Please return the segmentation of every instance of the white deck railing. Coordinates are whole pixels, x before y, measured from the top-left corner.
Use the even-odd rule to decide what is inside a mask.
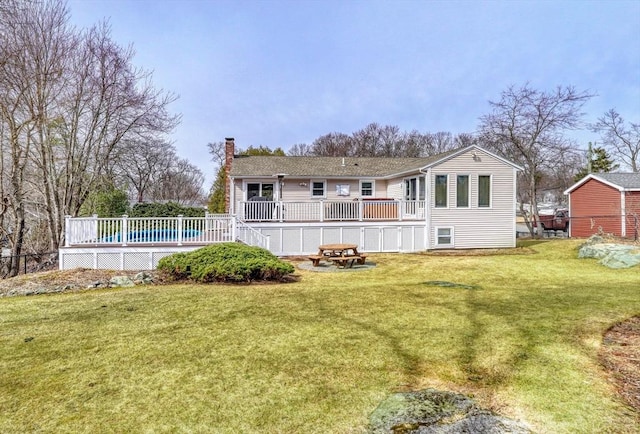
[[[237,214],[241,220],[249,222],[312,222],[335,221],[394,221],[425,220],[425,201],[412,201],[384,199],[382,200],[326,201],[239,201],[236,208]]]
[[[234,240],[234,217],[226,214],[209,214],[204,217],[153,217],[133,218],[126,216],[114,218],[100,218],[96,216],[89,217],[73,218],[67,216],[65,224],[65,246],[92,245],[119,245],[123,246],[141,244],[169,244],[174,245],[209,244]]]
[[[239,220],[236,220],[235,231],[234,238],[248,245],[253,246],[261,247],[269,251],[270,245],[270,237],[263,234]]]
[[[200,245],[239,240],[247,244],[268,248],[270,239],[242,222],[309,222],[354,221],[419,221],[425,219],[425,201],[377,200],[358,200],[354,201],[319,201],[301,202],[271,201],[238,201],[237,217],[227,214],[208,214],[204,217],[130,217],[100,218],[96,216],[72,218],[68,216],[65,223],[65,246],[88,246],[117,245],[121,246],[142,245]]]

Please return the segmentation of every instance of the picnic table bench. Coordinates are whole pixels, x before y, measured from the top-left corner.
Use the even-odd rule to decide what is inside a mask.
[[[361,264],[365,264],[366,255],[358,253],[356,244],[326,244],[319,246],[319,251],[317,255],[312,255],[308,257],[312,262],[313,266],[319,266],[320,261],[324,260],[332,262],[336,264],[336,266],[345,268],[348,266],[350,269],[354,263]]]
[[[364,264],[366,256],[364,255],[358,254],[356,255],[348,255],[337,257],[329,257],[328,260],[334,262],[337,266],[345,268],[348,266],[350,269],[354,263],[360,264]]]

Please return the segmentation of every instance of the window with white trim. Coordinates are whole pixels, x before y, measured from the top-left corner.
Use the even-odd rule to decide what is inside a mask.
[[[361,197],[373,197],[374,195],[374,181],[360,181],[360,193]]]
[[[478,208],[487,208],[491,207],[491,175],[478,175]]]
[[[453,246],[454,236],[454,231],[453,227],[436,227],[436,246]]]
[[[253,183],[246,183],[246,194],[247,200],[252,200],[253,197],[265,197],[269,201],[274,200],[274,183],[266,183],[257,182]]]
[[[457,175],[456,186],[456,206],[460,208],[469,208],[469,194],[470,190],[469,175]]]
[[[326,197],[326,182],[324,181],[311,181],[311,194],[312,198],[322,198]]]
[[[447,202],[448,190],[447,186],[448,180],[448,175],[435,175],[435,207],[447,208]]]

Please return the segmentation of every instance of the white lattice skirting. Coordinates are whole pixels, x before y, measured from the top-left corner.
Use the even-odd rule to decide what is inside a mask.
[[[98,269],[131,270],[150,270],[155,269],[160,259],[166,256],[179,252],[185,252],[194,250],[203,246],[152,246],[148,247],[111,247],[89,248],[85,247],[79,248],[62,248],[59,252],[59,269],[64,270],[77,268]]]

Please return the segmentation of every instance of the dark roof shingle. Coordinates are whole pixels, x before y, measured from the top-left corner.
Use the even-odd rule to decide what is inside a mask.
[[[600,178],[611,183],[619,186],[625,189],[640,189],[640,173],[598,173],[592,175],[595,177]]]
[[[272,176],[278,174],[285,174],[292,177],[384,177],[412,170],[416,170],[432,162],[435,158],[389,158],[331,157],[303,157],[261,156],[236,156],[234,160],[230,176]]]
[[[287,156],[235,156],[233,162],[230,176],[235,177],[255,176],[266,177],[282,174],[291,177],[322,177],[361,178],[365,177],[382,178],[417,170],[459,151],[454,150],[449,152],[429,157],[407,158],[367,157],[319,157],[315,156],[309,157]]]

